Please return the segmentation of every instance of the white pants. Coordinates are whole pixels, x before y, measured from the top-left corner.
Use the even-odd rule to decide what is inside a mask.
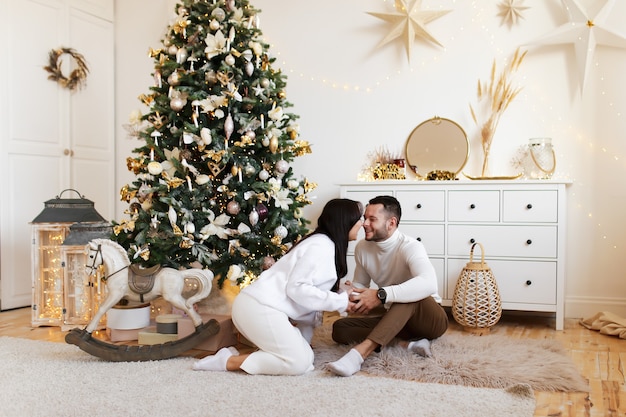
[[[262,304],[252,297],[244,293],[240,293],[234,300],[232,308],[232,321],[242,335],[257,346],[259,350],[251,354],[241,365],[241,369],[250,374],[289,375],[300,375],[313,370],[314,352],[297,327],[293,326],[286,314],[268,306]]]

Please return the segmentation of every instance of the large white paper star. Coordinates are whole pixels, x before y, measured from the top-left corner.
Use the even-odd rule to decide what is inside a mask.
[[[422,0],[395,0],[395,6],[396,12],[392,13],[385,13],[367,12],[371,15],[384,20],[392,24],[393,26],[389,34],[380,42],[379,47],[384,45],[397,38],[403,38],[408,59],[410,62],[411,51],[411,47],[416,38],[421,38],[441,46],[444,46],[432,36],[425,27],[428,23],[450,12],[450,10],[432,11],[421,10],[421,6]]]
[[[558,27],[553,31],[530,43],[532,44],[545,45],[570,43],[574,45],[579,76],[579,86],[581,93],[586,83],[587,75],[592,65],[593,56],[597,45],[602,45],[620,48],[626,48],[626,37],[605,26],[608,17],[615,3],[615,0],[608,0],[595,16],[590,17],[580,5],[577,0],[562,0],[569,16],[569,22]]]

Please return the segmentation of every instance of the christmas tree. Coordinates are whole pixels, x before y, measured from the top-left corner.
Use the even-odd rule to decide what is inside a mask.
[[[317,186],[304,178],[296,178],[290,163],[294,158],[311,152],[308,142],[299,139],[297,116],[285,111],[293,105],[286,101],[286,76],[272,67],[276,59],[269,54],[269,45],[263,41],[257,10],[246,0],[184,0],[175,6],[176,19],[168,28],[160,49],[150,49],[150,55],[154,60],[154,83],[149,93],[139,97],[149,111],[133,117],[127,127],[131,134],[143,142],[127,160],[127,166],[136,176],[135,180],[121,189],[121,199],[129,203],[128,218],[114,224],[114,239],[126,249],[132,262],[147,267],[158,265],[180,268],[202,265],[216,273],[220,287],[227,278],[238,283],[249,282],[270,266],[307,232],[308,221],[302,218],[302,208],[310,202],[306,194]]]

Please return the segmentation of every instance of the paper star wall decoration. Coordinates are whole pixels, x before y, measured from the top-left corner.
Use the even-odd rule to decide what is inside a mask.
[[[529,8],[523,5],[524,0],[504,0],[498,4],[499,11],[498,16],[500,16],[502,20],[502,24],[507,24],[509,28],[518,23],[523,17],[522,15],[523,11]]]
[[[602,45],[620,48],[626,48],[626,37],[605,26],[616,0],[608,0],[595,16],[589,16],[576,0],[562,0],[569,17],[569,21],[531,43],[540,45],[569,44],[574,44],[579,77],[579,86],[581,93],[586,83],[587,75],[592,65],[593,56],[597,45]]]
[[[384,45],[397,38],[402,38],[405,44],[407,56],[410,62],[411,50],[412,45],[416,38],[420,38],[440,46],[444,46],[439,42],[426,30],[426,25],[430,22],[450,12],[452,10],[429,11],[421,9],[422,0],[395,0],[395,5],[396,12],[392,13],[385,13],[367,12],[371,15],[386,21],[393,25],[389,34],[380,42],[379,47]]]

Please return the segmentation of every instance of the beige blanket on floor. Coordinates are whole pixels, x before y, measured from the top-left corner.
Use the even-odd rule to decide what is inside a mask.
[[[580,324],[589,329],[598,331],[602,334],[616,336],[622,339],[626,339],[626,318],[622,318],[611,312],[600,312],[589,318],[581,320]]]

